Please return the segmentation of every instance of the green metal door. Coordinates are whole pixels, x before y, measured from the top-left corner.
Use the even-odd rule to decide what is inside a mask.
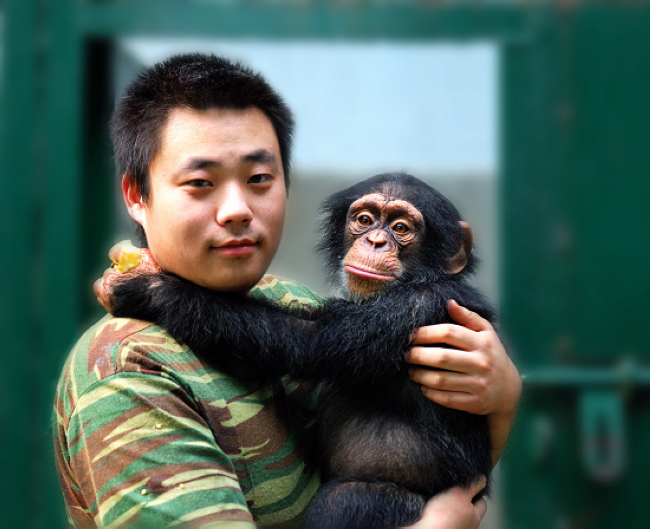
[[[646,506],[650,437],[650,349],[645,333],[649,312],[650,277],[646,270],[650,257],[650,98],[650,9],[643,7],[588,6],[557,12],[541,20],[533,41],[509,45],[504,51],[502,214],[503,253],[502,270],[502,318],[526,381],[518,422],[504,466],[507,527],[513,529],[647,527],[650,520]]]
[[[560,528],[641,527],[650,458],[644,449],[650,445],[648,372],[641,367],[650,354],[643,341],[644,305],[650,282],[643,266],[648,260],[649,220],[645,200],[649,179],[650,10],[646,7],[553,7],[547,2],[344,2],[223,2],[216,0],[5,0],[1,151],[0,263],[12,272],[0,275],[0,327],[7,346],[0,373],[0,456],[5,473],[0,496],[4,527],[64,528],[61,497],[51,465],[50,410],[55,383],[67,351],[96,310],[88,285],[102,268],[112,222],[105,196],[111,193],[113,170],[107,146],[106,123],[112,97],[109,88],[111,41],[124,35],[405,40],[491,39],[502,43],[502,242],[503,325],[527,379],[520,417],[504,462],[507,528]]]

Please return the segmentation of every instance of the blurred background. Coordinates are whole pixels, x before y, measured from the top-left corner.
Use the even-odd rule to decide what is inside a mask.
[[[379,172],[405,170],[432,184],[451,199],[474,228],[477,251],[483,261],[475,283],[500,306],[503,335],[524,379],[524,392],[514,432],[500,464],[496,491],[483,526],[487,529],[584,529],[648,527],[647,478],[650,472],[650,351],[646,337],[650,280],[645,267],[650,261],[650,59],[650,5],[643,2],[518,1],[298,0],[0,0],[0,264],[0,329],[6,343],[0,369],[0,505],[3,528],[65,528],[62,498],[54,472],[51,439],[51,407],[56,383],[69,349],[86,327],[102,316],[90,286],[108,264],[106,253],[114,241],[133,236],[133,227],[123,209],[106,126],[116,99],[142,68],[177,52],[204,51],[239,59],[263,73],[296,113],[297,127],[292,188],[285,237],[271,272],[299,280],[326,295],[319,262],[312,253],[318,204],[327,194]]]

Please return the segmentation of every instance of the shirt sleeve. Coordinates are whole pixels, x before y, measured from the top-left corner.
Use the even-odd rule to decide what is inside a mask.
[[[198,528],[228,527],[234,529],[251,529],[255,527],[231,461],[219,447],[205,419],[199,412],[195,402],[180,384],[171,378],[137,373],[118,373],[95,383],[79,398],[68,427],[68,445],[70,465],[83,495],[88,503],[87,508],[98,527],[160,528],[167,527]]]

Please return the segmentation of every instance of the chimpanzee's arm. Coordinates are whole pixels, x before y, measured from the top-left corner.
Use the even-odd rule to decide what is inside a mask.
[[[403,355],[407,351],[410,335],[414,329],[424,323],[427,315],[444,310],[442,302],[438,308],[429,289],[412,286],[395,287],[369,301],[358,304],[340,300],[329,301],[317,322],[318,331],[311,349],[315,352],[312,368],[324,378],[353,384],[365,381],[379,384],[394,377],[397,371],[407,369]]]
[[[138,275],[116,283],[111,294],[113,313],[119,317],[131,317],[153,322],[164,328],[176,339],[185,343],[196,353],[211,360],[219,367],[230,372],[245,364],[252,376],[275,377],[289,373],[295,377],[316,380],[327,379],[353,383],[364,381],[379,383],[393,378],[398,370],[407,368],[403,356],[407,349],[411,332],[419,326],[450,321],[446,307],[447,300],[453,298],[475,311],[462,289],[445,285],[426,286],[408,285],[394,288],[372,300],[361,304],[340,300],[331,300],[315,322],[300,319],[273,305],[239,295],[213,291],[168,273]]]
[[[464,282],[452,281],[441,281],[431,285],[402,285],[361,304],[350,303],[340,300],[330,301],[322,315],[317,321],[318,331],[312,347],[313,361],[308,367],[323,378],[354,384],[363,381],[380,384],[394,378],[396,371],[409,368],[403,358],[409,346],[409,336],[418,326],[452,322],[447,311],[447,300],[453,299],[494,323],[494,310],[481,294]]]
[[[212,361],[219,367],[227,371],[241,373],[242,364],[246,365],[247,375],[271,378],[289,373],[290,367],[300,366],[299,360],[307,348],[313,323],[296,317],[278,307],[263,301],[251,299],[242,295],[212,291],[172,274],[162,272],[158,274],[141,274],[116,282],[111,293],[111,301],[114,315],[118,317],[130,317],[152,322],[164,328],[177,340],[185,343],[196,353]]]

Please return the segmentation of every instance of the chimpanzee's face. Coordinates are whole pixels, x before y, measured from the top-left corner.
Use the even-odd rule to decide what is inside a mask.
[[[364,297],[384,290],[402,276],[424,235],[424,219],[419,210],[409,202],[386,193],[376,192],[363,196],[352,203],[348,212],[344,248],[346,252],[343,262],[347,289],[353,296]]]
[[[130,215],[143,226],[153,256],[162,268],[202,286],[221,291],[247,291],[257,283],[268,267],[279,245],[284,220],[286,197],[285,181],[278,141],[270,120],[257,108],[239,110],[214,108],[203,111],[180,108],[171,111],[162,133],[160,148],[150,164],[150,194],[145,203],[136,196],[127,197],[133,190],[124,189]]]

